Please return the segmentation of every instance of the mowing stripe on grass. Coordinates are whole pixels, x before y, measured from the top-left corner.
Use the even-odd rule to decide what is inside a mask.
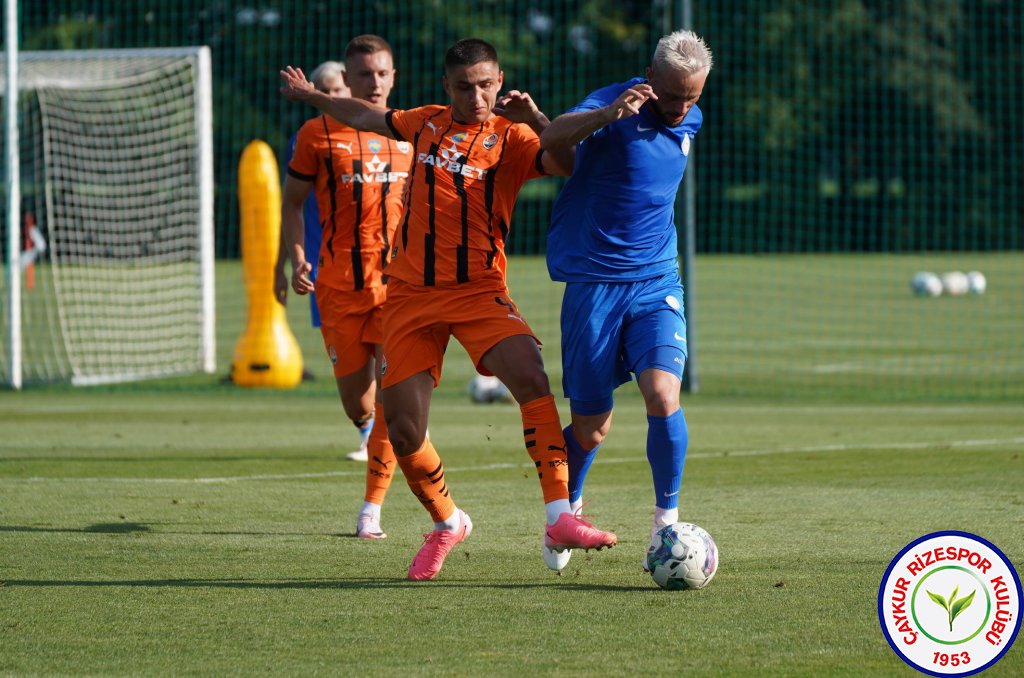
[[[688,454],[687,459],[717,459],[799,453],[826,453],[859,450],[918,450],[934,448],[966,448],[1024,444],[1024,436],[1015,438],[863,444],[838,444],[772,448],[749,450],[729,450]],[[202,484],[259,481],[314,479],[338,477],[363,477],[366,471],[354,470],[292,474],[266,474],[197,478],[40,477],[14,478],[0,478],[0,482],[35,482],[137,483]],[[533,464],[521,463],[498,463],[485,465],[461,467],[445,467],[446,473],[472,472],[507,469],[533,468]],[[602,458],[600,463],[605,464],[647,462],[646,455],[632,457]]]

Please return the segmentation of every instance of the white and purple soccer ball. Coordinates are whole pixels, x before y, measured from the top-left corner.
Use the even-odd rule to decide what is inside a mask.
[[[710,583],[717,571],[719,562],[718,549],[716,543],[708,532],[699,526],[689,523],[673,523],[660,529],[655,536],[661,541],[658,546],[649,550],[647,557],[647,567],[656,584],[664,589],[671,590],[700,589]]]

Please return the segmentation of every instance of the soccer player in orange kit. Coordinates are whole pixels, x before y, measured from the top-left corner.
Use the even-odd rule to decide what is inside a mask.
[[[299,295],[315,292],[321,319],[321,330],[345,412],[358,428],[375,421],[368,438],[365,498],[357,518],[356,535],[362,538],[386,538],[380,525],[382,505],[396,468],[395,455],[384,422],[382,407],[375,382],[379,374],[379,352],[383,338],[382,311],[387,289],[381,276],[402,211],[402,196],[411,161],[411,145],[386,136],[355,130],[324,114],[307,121],[298,133],[294,153],[287,170],[283,194],[282,224],[292,269],[292,289]],[[359,35],[346,46],[344,78],[353,98],[385,110],[395,75],[391,46],[378,35]],[[303,205],[311,189],[318,202],[323,237],[319,253],[304,252]],[[319,257],[315,285],[311,279],[311,257]]]
[[[464,346],[480,373],[500,377],[520,405],[526,447],[536,466],[546,507],[545,545],[552,550],[603,548],[616,545],[615,534],[597,529],[569,508],[566,446],[536,338],[507,292],[504,246],[517,193],[527,180],[550,174],[567,175],[572,161],[541,150],[538,135],[549,122],[527,93],[514,90],[498,99],[504,81],[495,48],[481,39],[462,39],[449,48],[445,55],[443,84],[451,103],[387,112],[359,100],[334,98],[317,91],[299,70],[287,66],[281,73],[284,97],[307,102],[354,128],[413,143],[413,164],[407,186],[406,208],[395,237],[392,260],[387,267],[388,301],[384,311],[383,400],[389,435],[410,488],[430,514],[435,525],[409,567],[409,579],[434,579],[452,548],[472,534],[470,517],[455,505],[448,488],[441,459],[426,436],[430,399],[440,377],[445,349],[452,335]]]

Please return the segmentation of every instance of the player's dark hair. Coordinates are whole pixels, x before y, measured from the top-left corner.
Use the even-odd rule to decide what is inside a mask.
[[[468,38],[457,41],[445,53],[444,65],[445,73],[452,68],[460,66],[471,66],[479,63],[488,62],[498,63],[498,57],[497,52],[493,45],[481,39],[473,38]]]
[[[393,55],[391,45],[383,38],[374,34],[362,34],[351,39],[346,48],[344,55],[346,59],[357,54],[372,54],[383,51]]]

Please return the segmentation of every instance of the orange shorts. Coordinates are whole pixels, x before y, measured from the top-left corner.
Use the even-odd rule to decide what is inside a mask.
[[[422,287],[392,278],[388,285],[388,301],[384,308],[383,375],[382,386],[386,388],[428,369],[436,386],[439,384],[444,354],[450,337],[454,336],[465,349],[481,374],[490,375],[479,363],[486,352],[502,340],[515,335],[528,335],[536,340],[535,335],[510,298],[506,287],[499,281],[488,280],[451,287]]]
[[[361,369],[375,353],[375,346],[383,341],[382,318],[382,306],[386,291],[384,287],[357,291],[345,291],[325,286],[316,286],[316,298],[321,317],[321,331],[328,357],[332,362],[334,377],[342,377]]]

